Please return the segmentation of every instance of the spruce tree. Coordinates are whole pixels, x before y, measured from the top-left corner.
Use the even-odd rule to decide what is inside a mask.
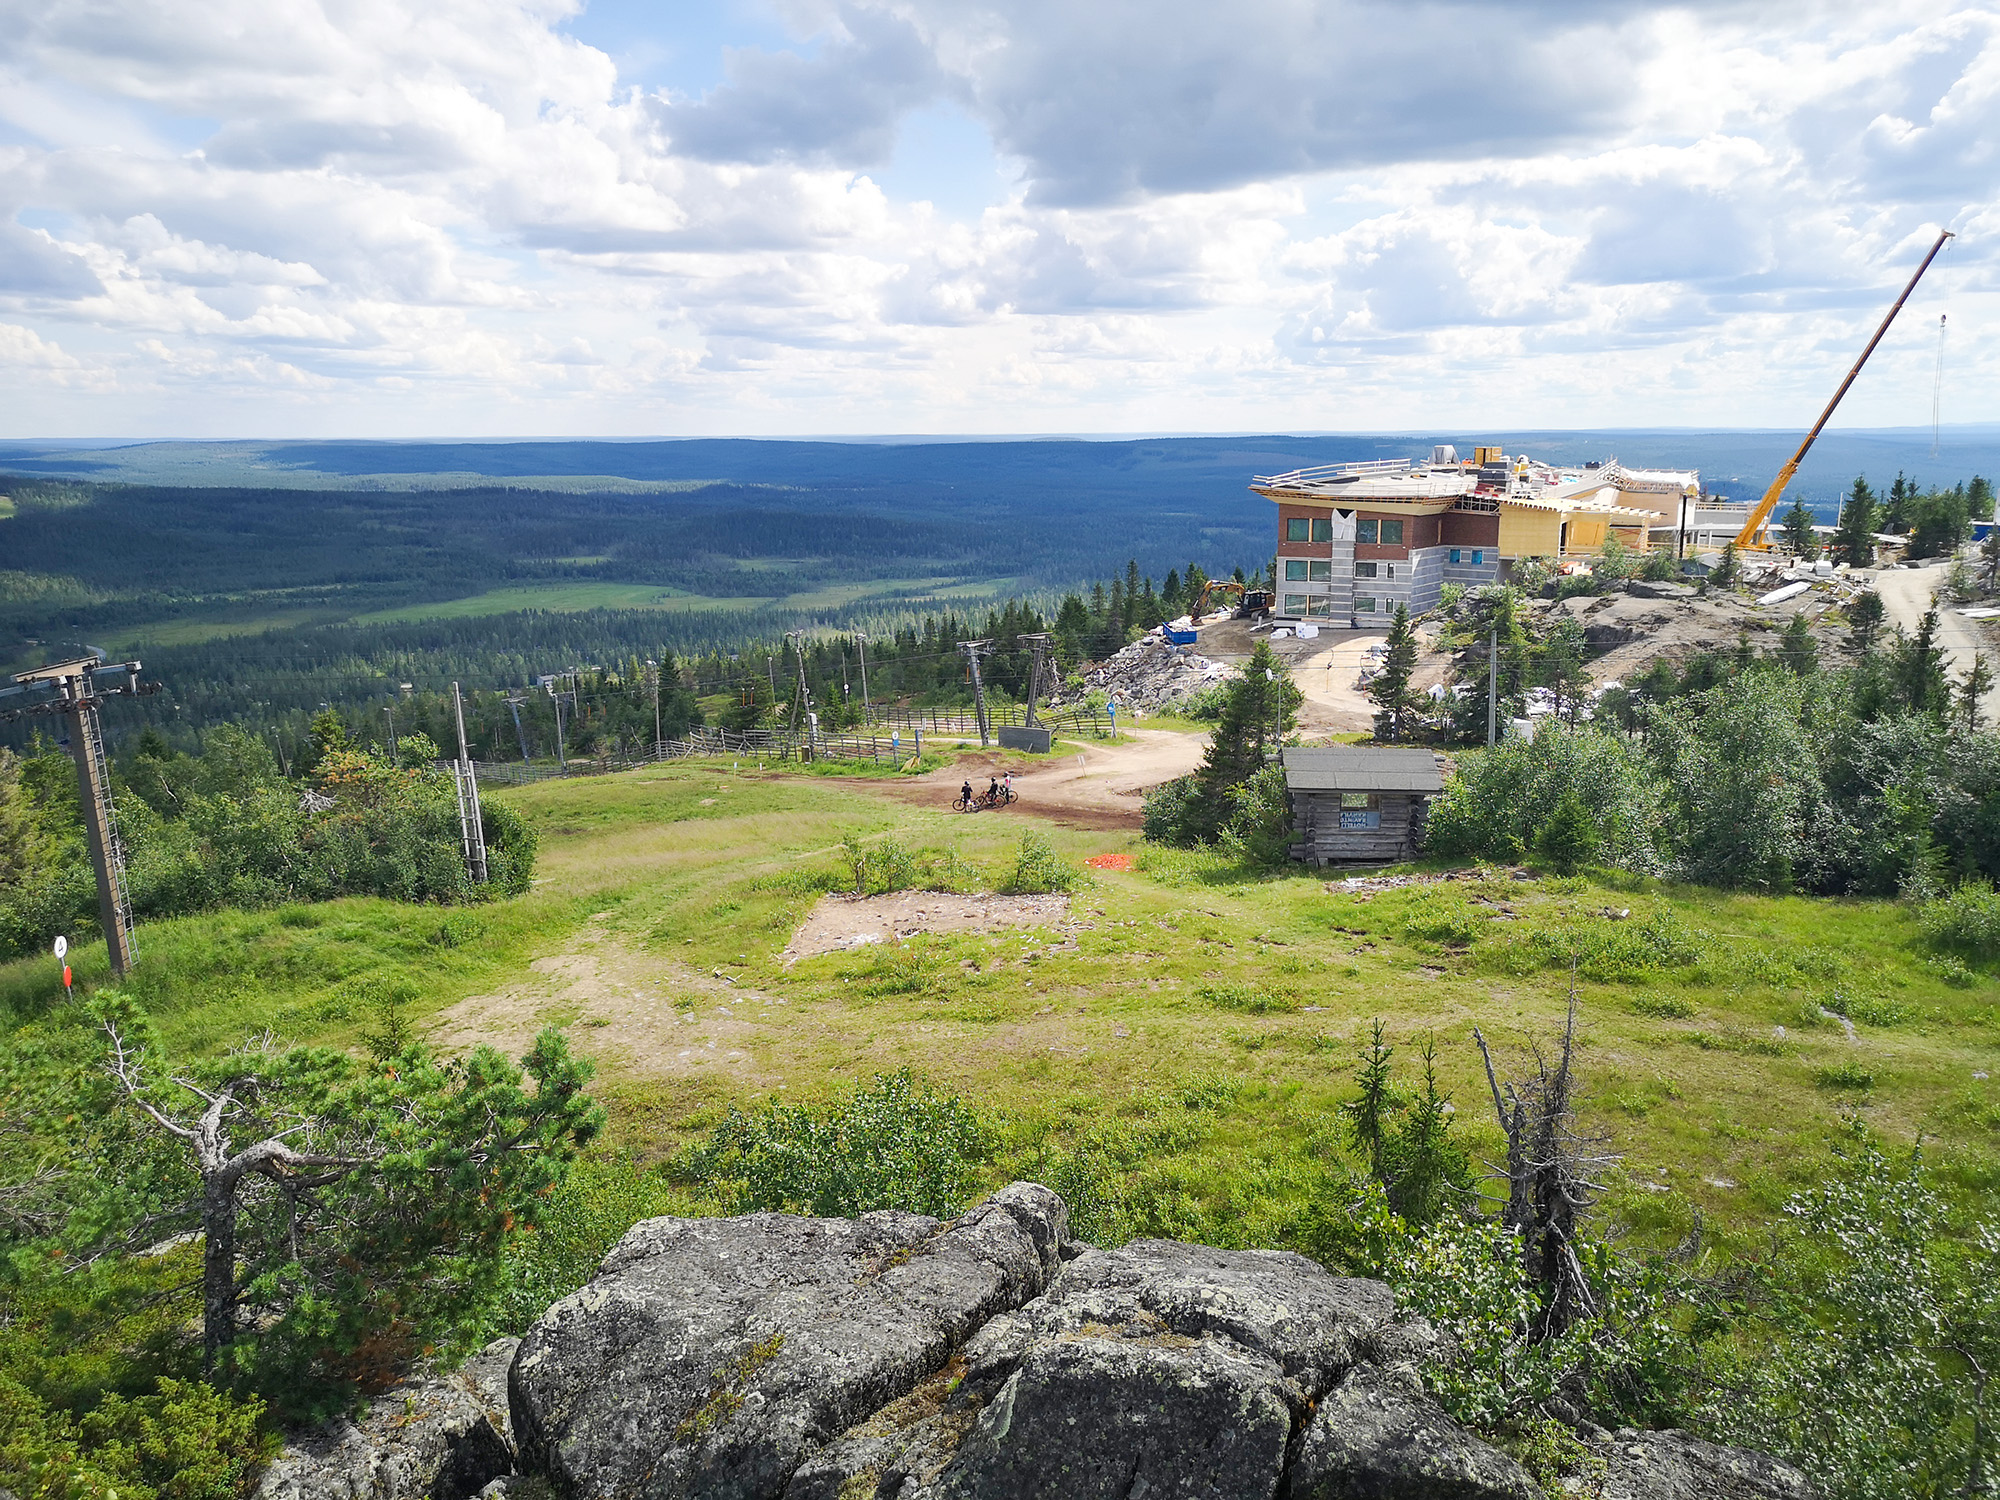
[[[1850,641],[1857,649],[1868,650],[1885,617],[1885,608],[1879,593],[1873,590],[1864,590],[1847,606],[1846,611],[1850,626]]]
[[[1982,698],[1993,686],[1993,674],[1986,664],[1982,653],[1975,651],[1971,664],[1959,680],[1959,717],[1967,734],[1976,734],[1983,726]]]
[[[1937,645],[1938,611],[1933,607],[1922,616],[1916,635],[1898,646],[1893,669],[1894,680],[1903,705],[1913,712],[1942,712],[1949,704],[1949,687],[1943,665],[1943,650]]]
[[[1969,483],[1966,492],[1968,518],[1974,522],[1995,519],[1995,493],[1992,483],[1980,475],[1973,475]]]
[[[1900,535],[1905,534],[1911,529],[1910,503],[1917,494],[1916,487],[1907,480],[1903,472],[1899,470],[1888,496],[1888,501],[1880,519],[1880,528],[1885,532]]]
[[[1874,558],[1874,535],[1876,527],[1876,502],[1864,476],[1857,476],[1851,491],[1844,501],[1833,546],[1838,559],[1854,567],[1866,567],[1872,565]]]
[[[1779,662],[1790,671],[1802,677],[1811,676],[1818,671],[1819,665],[1817,644],[1803,611],[1792,617],[1781,637],[1777,655]]]
[[[1163,586],[1161,596],[1161,603],[1169,618],[1175,618],[1185,610],[1181,580],[1178,571],[1170,569]]]
[[[1788,548],[1796,558],[1805,561],[1816,560],[1819,551],[1814,526],[1814,518],[1802,499],[1796,501],[1786,514],[1782,528]]]
[[[1214,840],[1230,812],[1230,792],[1256,774],[1296,725],[1296,711],[1303,699],[1284,662],[1266,641],[1260,641],[1236,678],[1230,680],[1218,721],[1200,766],[1194,774],[1194,790],[1186,826],[1199,839]]]
[[[1369,686],[1368,695],[1376,705],[1375,730],[1377,738],[1397,742],[1402,739],[1414,709],[1410,685],[1417,662],[1417,639],[1410,624],[1407,604],[1398,601],[1386,642],[1387,650],[1377,675]]]
[[[1740,578],[1741,570],[1740,558],[1733,539],[1723,547],[1720,561],[1711,575],[1711,581],[1721,587],[1733,587]]]

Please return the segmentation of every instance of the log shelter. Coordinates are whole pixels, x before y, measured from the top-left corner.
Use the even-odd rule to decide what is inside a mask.
[[[1430,798],[1441,792],[1443,783],[1437,757],[1430,750],[1341,747],[1319,748],[1287,747],[1282,754],[1295,835],[1291,856],[1313,865],[1332,863],[1389,864],[1413,858],[1421,851]]]

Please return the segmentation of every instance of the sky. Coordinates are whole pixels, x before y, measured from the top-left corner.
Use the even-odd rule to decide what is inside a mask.
[[[1844,426],[2000,421],[2000,3],[1640,3],[1636,0],[650,0],[0,0],[0,438],[1117,433],[1807,425],[1941,229],[1957,232],[1841,410]]]

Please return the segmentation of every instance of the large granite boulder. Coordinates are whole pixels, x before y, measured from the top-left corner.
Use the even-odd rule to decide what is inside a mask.
[[[421,1375],[376,1398],[357,1420],[339,1419],[293,1435],[262,1477],[253,1500],[470,1500],[492,1481],[515,1472],[509,1419],[508,1375],[519,1341],[505,1338],[490,1345],[448,1376]]]
[[[1087,1250],[1063,1268],[1044,1296],[987,1324],[954,1362],[949,1391],[873,1417],[830,1445],[795,1476],[788,1500],[990,1500],[1021,1495],[1271,1497],[1279,1491],[1292,1441],[1315,1401],[1349,1369],[1394,1314],[1393,1299],[1380,1283],[1337,1278],[1304,1257],[1271,1251],[1231,1252],[1161,1241],[1139,1241],[1116,1251]]]
[[[1609,1465],[1603,1491],[1604,1500],[1813,1500],[1814,1490],[1803,1473],[1763,1453],[1711,1443],[1684,1432],[1622,1429],[1595,1445]]]
[[[721,1220],[655,1219],[638,1225],[613,1249],[593,1283],[553,1306],[524,1339],[510,1376],[512,1411],[524,1472],[545,1474],[577,1500],[657,1496],[776,1497],[803,1460],[832,1437],[917,1387],[996,1314],[1019,1306],[1043,1291],[1067,1241],[1067,1209],[1055,1193],[1016,1183],[949,1225],[911,1214],[877,1213],[853,1221],[807,1219],[768,1213]]]
[[[420,1380],[378,1399],[360,1422],[337,1424],[295,1442],[262,1481],[258,1500],[1017,1500],[1536,1500],[1538,1489],[1518,1463],[1463,1429],[1425,1393],[1421,1369],[1439,1336],[1420,1320],[1399,1318],[1386,1286],[1337,1277],[1299,1255],[1142,1240],[1109,1252],[1069,1242],[1066,1206],[1047,1188],[1015,1183],[950,1223],[900,1212],[829,1221],[766,1213],[717,1220],[653,1219],[632,1228],[587,1287],[553,1306],[522,1340],[493,1346],[453,1376]],[[1608,1469],[1604,1500],[1811,1500],[1805,1479],[1775,1460],[1679,1434],[1592,1430]]]

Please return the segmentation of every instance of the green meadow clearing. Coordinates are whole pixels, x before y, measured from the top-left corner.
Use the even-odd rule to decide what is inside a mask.
[[[596,1060],[613,1123],[602,1153],[656,1163],[738,1106],[826,1097],[905,1065],[966,1097],[995,1124],[990,1177],[1040,1176],[1072,1195],[1099,1235],[1161,1233],[1227,1245],[1292,1244],[1344,1148],[1334,1119],[1371,1019],[1382,1018],[1408,1083],[1416,1045],[1428,1036],[1476,1157],[1500,1151],[1473,1028],[1482,1029],[1505,1076],[1558,1034],[1572,982],[1579,1002],[1585,1121],[1623,1155],[1605,1210],[1641,1243],[1675,1243],[1700,1221],[1712,1243],[1751,1243],[1790,1193],[1819,1177],[1844,1117],[1858,1115],[1891,1143],[1918,1141],[1967,1195],[1991,1190],[2000,1130],[1998,984],[1926,951],[1905,911],[1893,903],[1734,895],[1625,877],[1535,878],[1514,870],[1471,871],[1400,889],[1343,893],[1312,872],[1247,873],[1220,856],[1149,850],[1132,834],[1068,828],[1014,810],[968,817],[911,803],[877,779],[740,774],[724,762],[679,765],[500,792],[542,835],[541,875],[527,896],[479,908],[410,907],[372,899],[211,915],[142,927],[133,990],[176,1050],[222,1051],[269,1027],[287,1040],[355,1043],[385,986],[408,982],[411,1015],[447,1045],[519,1041],[555,1020]],[[1092,871],[1063,925],[942,933],[785,962],[790,936],[824,894],[852,887],[842,841],[908,849],[942,886],[989,891],[1005,878],[1025,830],[1044,833],[1064,860],[1128,853],[1134,869]],[[0,966],[0,1007],[15,1033],[65,1024],[54,960]],[[102,945],[72,955],[83,984],[103,982]]]

